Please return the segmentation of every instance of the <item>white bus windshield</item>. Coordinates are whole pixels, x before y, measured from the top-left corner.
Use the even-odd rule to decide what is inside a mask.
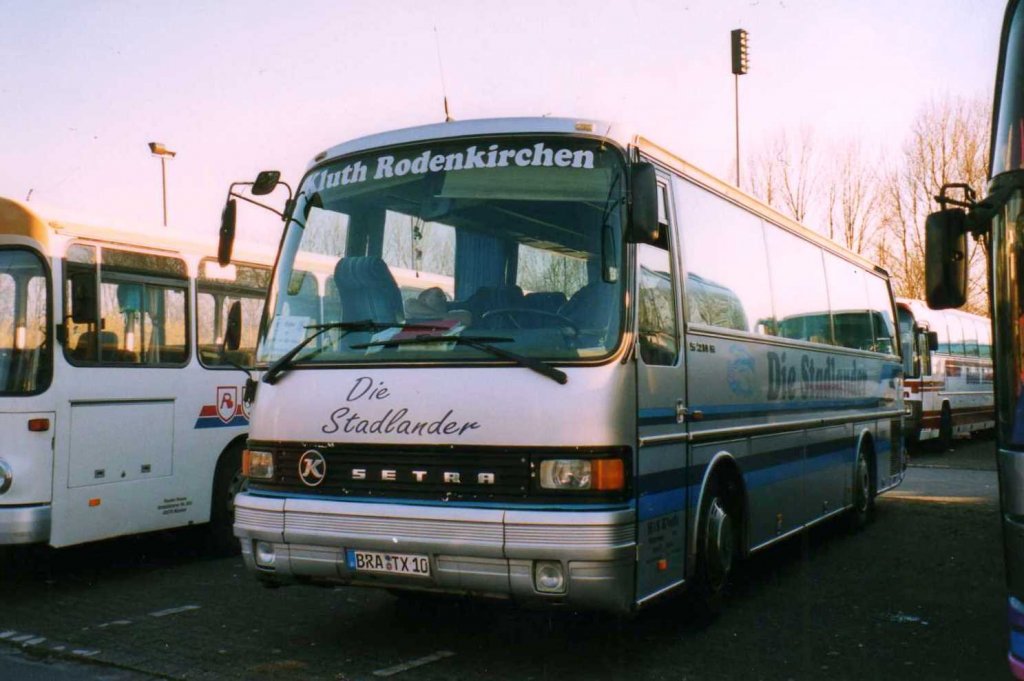
[[[294,356],[294,365],[365,362],[495,362],[495,355],[470,342],[412,342],[419,336],[461,336],[468,341],[486,338],[489,345],[528,358],[555,361],[588,360],[607,356],[618,346],[624,299],[621,266],[625,185],[622,154],[614,147],[594,141],[565,137],[504,137],[464,139],[378,150],[320,165],[306,175],[283,249],[271,295],[270,317],[257,357],[261,364],[279,359],[324,324],[347,324],[323,333]],[[353,331],[356,322],[371,322],[374,329]]]
[[[31,251],[20,249],[2,249],[0,253],[0,395],[26,395],[41,392],[49,386],[51,375],[50,349],[53,345],[48,342],[48,283],[43,261]]]

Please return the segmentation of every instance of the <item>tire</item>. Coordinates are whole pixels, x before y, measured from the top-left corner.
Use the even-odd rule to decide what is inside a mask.
[[[951,410],[948,402],[943,404],[941,411],[938,444],[940,451],[950,451],[953,447],[953,428]]]
[[[245,489],[246,481],[241,472],[241,454],[243,448],[241,444],[235,444],[225,451],[218,462],[214,478],[211,505],[211,514],[209,528],[209,546],[214,555],[227,556],[240,554],[240,542],[233,534],[234,512],[234,496]]]
[[[850,530],[857,531],[862,530],[872,521],[874,513],[874,488],[870,468],[870,463],[862,447],[858,451],[857,460],[854,467],[853,482],[853,502],[849,517]]]
[[[723,483],[721,477],[717,475],[708,483],[700,509],[697,542],[696,567],[692,592],[695,611],[701,620],[711,620],[719,614],[723,606],[731,575],[738,556],[738,515],[727,485]]]

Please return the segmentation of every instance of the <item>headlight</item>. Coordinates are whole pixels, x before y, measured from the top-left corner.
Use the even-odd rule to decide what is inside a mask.
[[[272,479],[274,476],[274,462],[273,453],[264,451],[244,450],[242,460],[242,471],[243,475],[252,479]]]
[[[625,480],[623,460],[617,459],[554,459],[541,461],[539,469],[539,481],[541,489],[611,491],[624,489]]]

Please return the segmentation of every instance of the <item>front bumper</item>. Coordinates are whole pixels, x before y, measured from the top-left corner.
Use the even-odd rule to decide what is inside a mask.
[[[51,507],[47,504],[32,506],[0,506],[0,545],[27,544],[45,542],[49,540],[51,524]]]
[[[519,602],[627,612],[633,604],[636,545],[634,508],[594,511],[541,511],[270,498],[241,494],[235,498],[235,535],[239,537],[246,566],[268,583],[333,583],[511,598]],[[430,577],[371,574],[350,570],[345,549],[428,555],[431,565]],[[541,593],[534,586],[534,564],[538,560],[561,562],[566,581],[564,594]],[[273,567],[258,566],[253,548],[259,540],[273,545],[275,558]]]

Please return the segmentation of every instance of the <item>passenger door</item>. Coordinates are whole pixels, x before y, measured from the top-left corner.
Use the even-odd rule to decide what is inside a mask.
[[[637,600],[642,601],[683,580],[685,575],[686,511],[689,502],[687,482],[687,425],[684,418],[686,401],[685,368],[681,351],[679,265],[672,226],[667,182],[659,182],[659,218],[663,240],[659,245],[640,244],[635,247],[637,282],[636,294],[637,324],[637,408],[638,446],[637,450],[638,538]]]
[[[174,474],[186,464],[180,458],[188,452],[187,444],[174,436],[176,412],[180,411],[179,397],[189,382],[182,377],[189,360],[187,296],[189,287],[185,262],[181,258],[77,243],[67,250],[64,294],[68,299],[60,396],[68,412],[55,465],[51,544],[59,546],[175,526],[198,518],[199,499],[188,496]]]

